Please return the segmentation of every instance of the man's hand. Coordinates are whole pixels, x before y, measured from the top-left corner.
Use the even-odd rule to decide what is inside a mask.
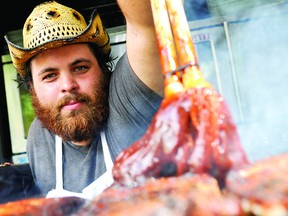
[[[133,70],[140,79],[144,83],[153,90],[160,95],[164,95],[164,81],[162,76],[158,50],[156,37],[152,13],[151,7],[150,0],[117,0],[120,8],[125,17],[127,30],[126,45],[128,58]]]

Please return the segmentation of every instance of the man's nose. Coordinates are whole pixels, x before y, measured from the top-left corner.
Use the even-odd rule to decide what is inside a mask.
[[[61,78],[60,89],[61,87],[61,92],[65,93],[68,92],[72,92],[76,90],[77,90],[78,86],[78,85],[74,77],[69,72],[68,74],[62,75]]]

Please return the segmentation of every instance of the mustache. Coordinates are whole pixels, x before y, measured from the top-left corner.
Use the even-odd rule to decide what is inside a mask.
[[[91,98],[87,95],[85,94],[75,93],[71,94],[72,93],[68,94],[63,97],[57,102],[56,107],[59,112],[62,108],[64,106],[68,104],[72,101],[78,102],[82,102],[87,103],[91,101]]]

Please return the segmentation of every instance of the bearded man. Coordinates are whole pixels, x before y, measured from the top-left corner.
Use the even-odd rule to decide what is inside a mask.
[[[151,9],[149,0],[118,0],[119,5],[126,19],[127,35],[126,45],[127,50],[114,67],[110,50],[109,37],[101,22],[99,15],[94,11],[88,24],[79,12],[71,8],[53,1],[45,2],[36,6],[25,22],[23,29],[23,47],[12,43],[7,36],[5,37],[13,63],[18,73],[18,82],[25,85],[31,94],[36,116],[30,127],[27,142],[27,153],[33,176],[43,196],[52,197],[73,195],[90,199],[104,190],[113,183],[112,168],[115,157],[124,149],[131,145],[144,134],[160,104],[163,98],[163,82]]]

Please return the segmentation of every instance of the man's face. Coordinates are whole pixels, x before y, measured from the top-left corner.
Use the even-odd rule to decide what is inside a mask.
[[[37,116],[45,127],[54,133],[69,141],[78,142],[89,140],[96,130],[102,127],[106,120],[108,115],[108,107],[107,82],[103,78],[101,70],[97,61],[87,44],[74,44],[46,51],[33,58],[31,62],[31,67],[33,82],[33,86],[31,92],[33,106]]]

